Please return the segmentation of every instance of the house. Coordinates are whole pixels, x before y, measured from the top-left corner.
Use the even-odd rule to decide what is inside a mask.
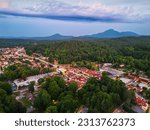
[[[138,86],[143,89],[144,88],[150,89],[150,88],[147,84],[143,83],[139,83]]]
[[[120,79],[123,83],[128,84],[132,82],[132,80],[127,78],[120,78]]]

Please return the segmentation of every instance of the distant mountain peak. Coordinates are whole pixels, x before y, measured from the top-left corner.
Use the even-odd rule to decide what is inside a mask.
[[[56,36],[63,36],[61,34],[57,33],[54,34],[49,37]]]
[[[90,35],[85,36],[87,37],[96,38],[113,38],[126,37],[135,36],[139,36],[139,35],[133,32],[128,31],[126,32],[119,32],[113,29],[109,29],[105,31],[104,32]]]
[[[72,39],[74,37],[72,36],[65,36],[58,33],[55,34],[48,37],[47,36],[47,40],[65,40]]]
[[[81,39],[97,39],[106,38],[104,39],[109,38],[113,38],[128,37],[132,37],[130,36],[134,37],[141,36],[135,33],[130,31],[120,32],[113,29],[109,29],[103,32],[90,35],[78,36],[80,37],[68,36],[62,35],[58,33],[55,34],[47,37],[19,37],[18,39],[27,39],[42,40],[66,40]],[[17,38],[17,37],[15,38],[16,40]]]
[[[108,29],[110,30],[107,30],[102,33],[107,34],[114,35],[112,34],[117,34],[121,33],[113,29]],[[100,34],[102,34],[101,32]]]
[[[103,32],[117,32],[117,31],[113,29],[109,29],[105,31]]]

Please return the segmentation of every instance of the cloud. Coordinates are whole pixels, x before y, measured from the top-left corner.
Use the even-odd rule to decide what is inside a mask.
[[[43,18],[50,19],[59,20],[72,21],[76,21],[91,22],[97,22],[95,21],[100,22],[123,22],[122,19],[111,17],[98,17],[94,16],[96,17],[91,16],[87,16],[71,15],[65,15],[67,16],[63,15],[55,15],[39,14],[26,14],[13,12],[1,11],[0,10],[0,14],[4,15],[19,16],[24,17],[39,18]]]
[[[9,8],[9,1],[8,0],[4,1],[5,0],[0,0],[0,8],[3,9],[1,8],[5,9],[3,8]]]
[[[25,9],[28,11],[30,11],[36,13],[52,14],[57,15],[77,15],[90,16],[88,15],[95,16],[102,16],[113,15],[117,12],[116,8],[109,7],[102,4],[98,2],[92,3],[93,4],[82,2],[77,3],[79,4],[72,5],[64,2],[49,0],[43,2],[42,3],[40,2],[36,2],[34,5],[27,8]]]
[[[126,23],[135,22],[144,22],[149,20],[148,16],[150,15],[146,14],[141,14],[137,12],[136,11],[133,7],[127,6],[123,7],[117,6],[107,6],[99,2],[95,2],[91,3],[80,2],[75,4],[71,4],[63,1],[51,0],[33,0],[31,1],[21,2],[19,7],[15,7],[15,5],[12,6],[7,9],[1,9],[2,5],[1,3],[0,10],[0,14],[6,15],[19,16],[28,17],[39,18],[54,19],[59,20],[76,21],[95,22],[117,22],[122,23],[122,22]],[[3,3],[3,8],[5,4],[5,8],[6,7],[5,3],[4,5]]]

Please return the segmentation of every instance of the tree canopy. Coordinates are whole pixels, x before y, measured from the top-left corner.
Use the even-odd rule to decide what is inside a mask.
[[[130,103],[131,101],[134,97],[129,95],[131,95],[131,92],[126,89],[124,83],[118,80],[113,80],[109,78],[106,74],[103,74],[102,79],[103,80],[98,80],[94,78],[90,78],[87,82],[83,87],[82,89],[78,90],[78,86],[75,82],[69,83],[71,84],[66,85],[64,80],[60,77],[54,77],[50,79],[46,79],[42,84],[42,89],[39,93],[35,99],[34,105],[37,110],[40,111],[50,112],[70,113],[77,112],[82,105],[87,107],[90,110],[87,112],[113,112],[113,110],[124,102],[126,102]]]

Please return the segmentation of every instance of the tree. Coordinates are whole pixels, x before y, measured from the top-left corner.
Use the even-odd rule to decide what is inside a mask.
[[[10,84],[6,82],[1,82],[0,80],[0,88],[6,91],[8,95],[12,94],[12,89]]]
[[[29,76],[37,74],[41,73],[40,72],[38,68],[35,69],[28,66],[29,65],[19,64],[13,64],[15,65],[11,65],[6,68],[5,68],[4,72],[4,76],[8,79],[6,80],[13,80],[19,78],[23,78],[24,79]]]
[[[57,83],[59,87],[63,90],[66,88],[65,82],[63,78],[58,76],[55,76],[54,79]]]
[[[131,92],[130,94],[125,87],[125,84],[122,82],[118,80],[114,80],[108,77],[109,76],[105,73],[104,73],[101,80],[96,80],[98,79],[92,78],[88,79],[87,83],[84,85],[82,89],[77,92],[78,98],[81,104],[82,104],[88,107],[89,108],[89,112],[111,112],[118,106],[122,104],[120,103],[127,101],[132,102],[134,98],[134,97]]]
[[[13,80],[17,78],[18,78],[17,73],[16,72],[11,70],[6,70],[5,68],[4,72],[5,78],[6,76],[8,80]]]
[[[70,83],[68,87],[69,91],[71,91],[73,93],[74,97],[77,91],[77,89],[78,87],[76,82],[71,82],[73,83]]]
[[[34,82],[30,82],[30,84],[28,86],[28,90],[32,93],[33,93],[35,89],[34,88],[35,82],[33,81]]]
[[[30,75],[30,70],[26,69],[25,69],[21,71],[21,78],[25,79],[27,77]]]
[[[0,98],[1,96],[0,101],[0,110],[1,112],[14,113],[19,113],[26,112],[26,108],[19,102],[15,100],[15,98],[9,95],[7,95],[7,92],[5,90],[1,89],[0,90]]]
[[[146,91],[146,96],[150,101],[150,89],[149,89],[147,90]]]
[[[21,105],[23,104],[17,101],[13,98],[11,98],[11,101],[9,105],[9,112],[12,113],[25,113],[26,111],[26,110],[25,106]]]
[[[121,100],[119,94],[115,94],[113,93],[111,94],[112,102],[116,103],[115,106],[117,106],[121,104]]]
[[[58,111],[64,113],[71,113],[75,112],[75,110],[79,107],[79,103],[77,99],[76,99],[71,95],[67,95],[61,99],[58,105]]]
[[[51,83],[50,84],[50,85],[48,89],[48,93],[50,94],[52,99],[54,100],[58,100],[57,99],[59,95],[61,90],[60,89],[56,82],[55,81]]]
[[[35,99],[34,103],[34,107],[38,109],[40,111],[45,111],[45,109],[49,106],[51,102],[51,98],[47,91],[45,90],[41,90],[38,95]]]
[[[1,89],[0,90],[0,101],[1,103],[5,102],[5,101],[7,94],[5,90]]]
[[[99,92],[95,94],[94,93],[92,97],[91,98],[91,99],[89,103],[90,105],[89,106],[90,110],[88,111],[93,112],[99,112],[103,113],[108,112],[112,112],[113,106],[114,108],[111,96],[109,94],[99,91],[101,92]]]
[[[51,97],[52,100],[57,100],[59,95],[61,92],[61,88],[58,86],[57,81],[56,82],[54,78],[50,78],[52,79],[47,79],[45,83],[43,84],[43,88],[47,90],[47,91]]]
[[[38,84],[41,85],[44,81],[43,77],[42,79],[41,77],[38,81]]]
[[[0,113],[4,113],[4,109],[0,106]]]
[[[46,113],[57,113],[58,111],[57,110],[57,106],[50,106],[46,109]]]
[[[124,103],[123,106],[123,108],[126,112],[131,113],[136,113],[131,109],[132,105],[128,103]]]

